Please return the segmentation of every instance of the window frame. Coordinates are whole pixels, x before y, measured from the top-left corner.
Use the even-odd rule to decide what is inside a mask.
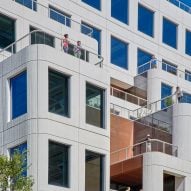
[[[81,2],[87,5],[96,10],[101,12],[102,10],[102,0],[99,0],[99,7],[96,7],[89,3],[84,0],[81,0]]]
[[[187,49],[187,42],[188,44],[187,40],[188,36],[187,38],[187,33],[190,33],[190,39],[191,37],[191,30],[187,29],[185,31],[185,53],[187,56],[191,56],[191,45],[190,46],[190,50]],[[191,44],[191,42],[189,43]],[[190,52],[189,53],[189,51],[190,51]]]

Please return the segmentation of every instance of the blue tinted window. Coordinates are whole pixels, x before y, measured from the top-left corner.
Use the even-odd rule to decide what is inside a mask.
[[[183,92],[183,96],[181,98],[181,102],[184,103],[191,103],[191,95],[187,93]]]
[[[49,10],[50,18],[60,23],[69,27],[71,27],[71,16],[60,11],[52,7],[49,7]]]
[[[172,87],[166,84],[162,83],[161,86],[161,99],[162,99],[171,95],[172,93]],[[168,107],[168,103],[169,104],[167,99],[163,100],[161,102],[161,107],[162,109]]]
[[[177,25],[171,21],[165,18],[163,18],[163,43],[164,43],[174,48],[177,48]]]
[[[11,158],[15,153],[18,153],[22,155],[23,163],[22,161],[23,165],[23,170],[22,174],[25,178],[27,175],[27,144],[26,142],[10,149],[10,154]]]
[[[186,31],[186,54],[190,55],[191,57],[191,32],[187,30]]]
[[[139,4],[138,13],[138,30],[152,37],[153,37],[154,29],[154,24],[153,26],[154,20],[154,12],[146,8]]]
[[[111,16],[116,19],[124,23],[128,24],[128,0],[111,0]]]
[[[190,81],[191,83],[191,72],[187,70],[185,70],[185,80]]]
[[[121,41],[121,40],[114,38],[116,37],[111,37],[111,63],[123,68],[128,69],[128,44]]]
[[[177,66],[167,61],[163,60],[162,63],[162,70],[166,71],[172,74],[177,75]]]
[[[140,49],[138,49],[137,60],[138,61],[137,64],[138,68],[138,72],[139,74],[149,69],[150,69],[150,64],[149,62],[152,58],[152,54],[146,52]]]
[[[82,23],[81,27],[81,31],[83,34],[87,34],[87,28],[90,29],[90,27],[93,31],[91,37],[92,35],[92,38],[96,39],[98,43],[98,54],[101,54],[101,30],[98,29],[94,27],[83,22]]]
[[[11,91],[12,109],[12,119],[13,119],[26,113],[27,111],[27,72],[25,71],[23,72],[11,79],[10,78]]]
[[[101,0],[82,0],[82,2],[86,3],[91,6],[99,10],[101,10]]]
[[[25,6],[26,7],[27,7],[35,11],[37,11],[37,1],[35,0],[14,0],[17,2]]]

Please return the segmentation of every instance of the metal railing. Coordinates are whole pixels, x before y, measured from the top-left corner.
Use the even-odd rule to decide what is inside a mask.
[[[166,0],[169,2],[173,4],[183,10],[190,14],[191,14],[191,7],[187,5],[179,0]]]
[[[46,6],[41,4],[36,0],[29,0],[31,1],[25,0],[11,0],[22,5],[32,10],[37,12],[42,15],[47,17],[48,18],[52,19],[66,26],[74,29],[78,28],[79,32],[81,31],[82,27],[87,32],[82,34],[84,34],[88,36],[92,37],[93,31],[93,29],[92,28],[74,20],[69,16],[68,16],[63,12],[62,14],[62,11],[56,10],[56,8],[49,6],[51,7],[46,7]],[[54,16],[50,13],[53,12],[54,14]]]
[[[28,46],[32,45],[33,44],[44,44],[52,47],[58,50],[58,51],[62,51],[64,55],[65,54],[68,54],[75,57],[74,50],[73,52],[73,48],[77,43],[77,42],[71,39],[69,39],[69,49],[68,53],[64,53],[62,44],[63,40],[61,37],[52,36],[54,39],[54,44],[50,44],[49,40],[48,42],[47,39],[47,33],[41,30],[35,30],[25,35],[21,38],[0,51],[0,61],[2,61],[7,58],[23,49]],[[77,59],[94,64],[96,66],[102,67],[103,65],[103,58],[102,56],[92,52],[83,48],[81,48],[81,55],[78,59],[76,56]]]
[[[120,149],[111,153],[110,155],[111,165],[136,157],[140,156],[147,152],[159,152],[178,157],[178,147],[172,144],[156,139],[149,139],[144,141],[133,145],[125,148]]]
[[[121,99],[135,104],[141,106],[143,106],[147,104],[147,100],[134,95],[121,90],[113,87],[111,87],[110,90],[110,94],[113,96]]]

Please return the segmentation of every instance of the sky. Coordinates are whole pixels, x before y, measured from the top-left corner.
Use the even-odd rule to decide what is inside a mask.
[[[182,2],[188,5],[189,6],[191,6],[191,0],[179,0]]]

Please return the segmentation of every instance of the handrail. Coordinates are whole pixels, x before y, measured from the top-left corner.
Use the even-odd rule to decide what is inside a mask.
[[[66,22],[66,20],[67,18],[70,22],[78,24],[80,26],[82,26],[89,30],[91,32],[89,32],[85,35],[92,37],[93,31],[94,30],[90,27],[82,24],[83,23],[78,22],[63,14],[62,14],[56,10],[52,9],[53,7],[54,9],[54,6],[47,7],[44,5],[40,3],[36,0],[31,0],[32,6],[31,8],[25,5],[24,4],[24,3],[17,2],[14,0],[13,1],[20,4],[21,4],[21,5],[26,7],[34,11],[36,11],[40,13],[42,14],[42,10],[40,11],[38,11],[39,7],[45,9],[46,9],[47,13],[47,18],[48,16],[51,20],[50,15],[50,9],[56,13],[62,16],[63,18],[64,16],[65,22],[66,23],[60,23],[66,26],[70,27],[72,26],[68,26]],[[36,7],[36,10],[35,10],[33,6],[35,3]],[[54,20],[58,22],[60,21],[56,20]],[[56,7],[55,9],[57,9]]]
[[[16,46],[21,42],[22,47],[18,50],[21,50],[29,45],[31,45],[30,39],[27,39],[27,43],[26,41],[24,42],[22,41],[29,37],[30,38],[32,34],[36,34],[35,35],[38,33],[45,34],[43,35],[47,34],[47,33],[39,29],[30,32],[14,42],[9,45],[0,51],[0,57],[1,55],[3,60],[5,59],[4,57],[8,58],[10,56],[16,52],[14,51],[19,52],[15,50]],[[96,66],[99,65],[101,67],[103,67],[103,60],[104,60],[102,56],[88,50],[85,50],[82,46],[82,49],[80,50],[84,51],[84,58],[79,58],[77,59],[82,59],[87,62],[95,61],[94,65]],[[52,36],[56,39],[61,42],[61,48],[60,46],[59,50],[63,51],[62,45],[62,41],[63,39],[57,36]],[[46,44],[46,42],[44,41],[39,44]],[[71,41],[76,42],[75,40],[71,39],[70,39]],[[36,42],[32,44],[38,44],[40,43]],[[74,44],[70,43],[68,44],[75,46]],[[86,55],[88,55],[88,58],[86,58]],[[11,52],[8,50],[11,49]],[[70,55],[74,55],[72,54],[70,53]],[[58,47],[53,47],[56,48]]]
[[[177,158],[178,152],[178,146],[176,146],[172,144],[158,139],[154,139],[148,138],[147,140],[143,141],[127,147],[114,151],[110,153],[111,159],[111,165],[130,159],[140,156],[147,152],[160,152],[174,156],[176,156]]]
[[[183,10],[190,14],[191,14],[191,7],[187,5],[179,0],[166,0],[169,2]]]
[[[114,87],[109,88],[111,89],[111,90],[110,94],[115,97],[121,98],[121,99],[131,102],[140,106],[141,106],[145,103],[147,103],[147,100],[139,97],[137,96],[124,91],[116,88]],[[117,92],[121,93],[125,95],[124,98],[124,99],[122,97],[118,96],[116,96],[115,92]],[[137,103],[134,103],[132,100],[128,99],[128,96],[132,96],[130,97],[137,99]]]

